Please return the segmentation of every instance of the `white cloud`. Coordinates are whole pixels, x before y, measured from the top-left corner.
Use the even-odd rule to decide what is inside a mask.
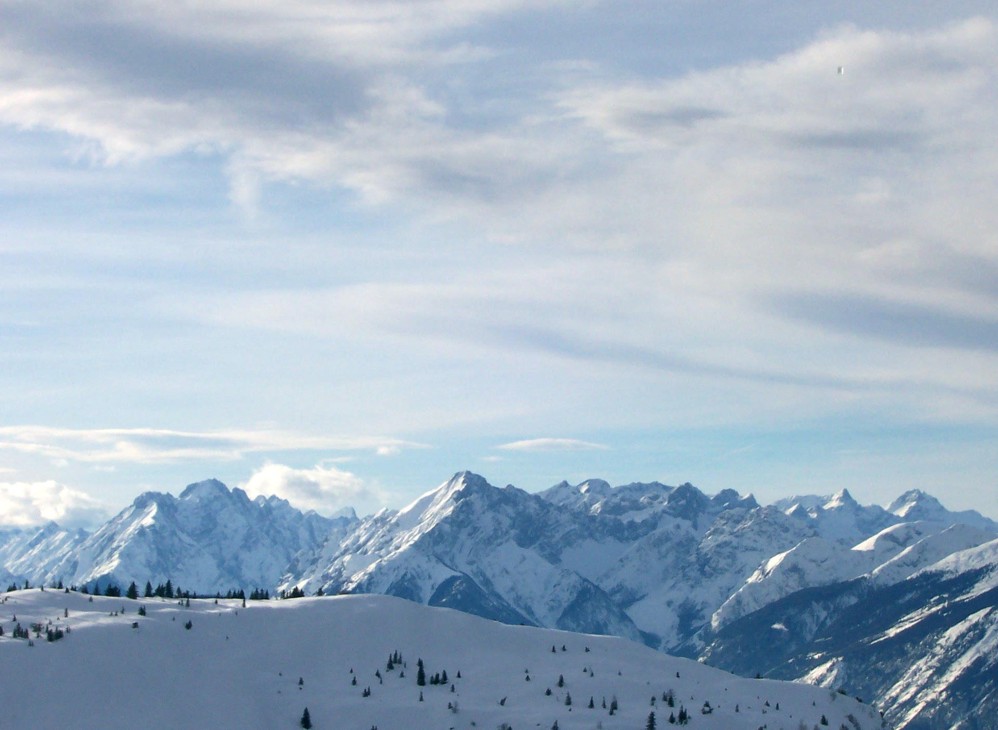
[[[310,509],[322,514],[330,514],[344,507],[353,507],[360,512],[385,505],[385,497],[381,490],[367,483],[353,473],[328,465],[318,465],[310,469],[299,469],[277,463],[268,463],[255,471],[250,478],[242,487],[251,497],[276,495],[287,500],[300,509]]]
[[[537,439],[521,440],[500,445],[495,448],[511,451],[536,452],[578,451],[599,450],[608,450],[609,446],[575,439],[563,438],[535,438]]]
[[[0,482],[0,525],[25,527],[54,521],[65,527],[88,526],[104,520],[108,515],[107,508],[88,494],[51,480],[40,482]]]
[[[75,429],[27,425],[0,427],[0,449],[44,457],[60,463],[77,462],[99,464],[158,464],[183,462],[195,460],[234,461],[255,453],[274,451],[324,450],[329,451],[371,451],[380,455],[399,453],[404,449],[427,448],[424,444],[397,439],[373,437],[320,437],[281,431],[265,431],[235,430],[198,432],[148,428]]]

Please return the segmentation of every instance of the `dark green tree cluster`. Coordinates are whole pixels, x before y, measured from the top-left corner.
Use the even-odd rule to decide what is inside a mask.
[[[120,587],[110,582],[103,591],[103,595],[109,597],[121,597],[121,591]],[[102,595],[99,580],[94,584],[93,595]],[[86,589],[82,592],[86,593]]]
[[[670,724],[686,725],[689,721],[689,716],[684,707],[681,704],[678,716],[670,712],[669,721]]]
[[[257,588],[250,592],[249,599],[252,600],[270,600],[270,595],[268,590]]]
[[[386,671],[394,671],[396,666],[404,664],[403,659],[401,654],[398,650],[394,650],[389,657],[386,666]]]
[[[175,590],[171,580],[168,578],[165,584],[158,584],[155,589],[151,589],[151,584],[147,582],[147,590],[146,597],[172,598],[176,597]]]
[[[295,586],[290,592],[283,590],[281,591],[280,596],[281,599],[293,599],[306,597],[304,592],[300,587]]]

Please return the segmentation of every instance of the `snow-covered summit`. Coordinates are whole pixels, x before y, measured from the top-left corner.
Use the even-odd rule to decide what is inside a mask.
[[[230,494],[229,488],[219,480],[212,478],[205,480],[190,484],[183,490],[179,496],[179,500],[202,501],[207,500],[228,498]]]
[[[937,498],[921,490],[913,489],[902,494],[887,507],[887,511],[907,521],[919,520],[950,524],[957,523],[969,525],[980,529],[992,531],[998,536],[998,523],[973,510],[953,511],[946,509]]]

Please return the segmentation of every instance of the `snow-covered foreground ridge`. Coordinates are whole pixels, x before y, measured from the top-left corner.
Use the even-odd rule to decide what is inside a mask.
[[[192,600],[189,606],[171,600],[92,597],[59,591],[24,590],[0,595],[0,669],[0,700],[4,728],[131,728],[136,727],[297,728],[306,706],[314,728],[447,729],[543,728],[620,730],[646,727],[653,711],[659,728],[669,726],[668,716],[689,712],[689,727],[725,729],[760,728],[795,730],[830,727],[862,730],[881,727],[875,709],[827,689],[768,680],[743,679],[621,639],[502,624],[446,609],[430,608],[386,596],[346,596],[262,602]],[[11,638],[17,624],[41,628],[38,639]],[[424,663],[427,685],[417,685],[417,660]],[[65,631],[62,639],[46,642],[45,630]],[[433,685],[433,676],[446,672],[448,681]],[[402,663],[388,667],[389,658],[401,654]]]

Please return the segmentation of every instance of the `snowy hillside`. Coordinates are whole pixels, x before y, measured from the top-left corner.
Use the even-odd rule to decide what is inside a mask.
[[[825,689],[776,681],[741,679],[691,661],[670,657],[620,639],[504,625],[464,614],[381,596],[353,596],[261,602],[194,600],[189,607],[159,598],[133,601],[33,589],[2,595],[0,661],[5,673],[0,689],[4,728],[93,729],[190,726],[220,728],[298,728],[306,707],[314,729],[536,728],[629,730],[646,727],[652,712],[658,728],[669,727],[669,715],[689,714],[689,726],[708,730],[829,728],[872,730],[881,726],[874,708]],[[43,633],[31,640],[10,637],[16,625],[38,624]],[[46,629],[64,631],[62,639],[46,642]],[[419,659],[425,667],[426,686],[417,686]],[[447,679],[434,684],[434,677],[446,673]]]

